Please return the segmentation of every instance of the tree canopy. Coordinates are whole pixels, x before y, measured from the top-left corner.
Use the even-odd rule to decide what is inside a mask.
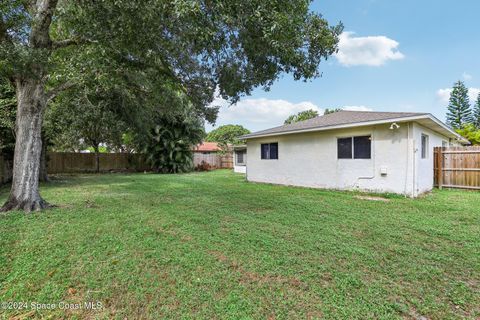
[[[224,125],[217,128],[208,133],[204,141],[211,142],[218,142],[222,148],[226,148],[227,145],[238,145],[244,142],[238,138],[241,136],[250,133],[250,131],[242,126],[238,125],[228,124],[230,125]]]
[[[11,158],[13,155],[14,146],[15,142],[15,130],[16,102],[15,93],[14,89],[9,82],[4,80],[0,79],[0,155],[6,156],[7,158]]]
[[[470,123],[463,126],[462,128],[456,129],[456,132],[466,138],[473,145],[479,145],[480,143],[480,129],[476,127],[475,126],[475,125]]]
[[[473,122],[472,113],[469,99],[468,94],[468,89],[462,81],[457,81],[454,85],[450,96],[447,115],[447,122],[452,128],[456,129],[460,129],[465,125]]]
[[[480,130],[480,93],[479,93],[476,100],[473,110],[473,124],[474,124],[476,128]]]
[[[339,108],[326,108],[324,112],[324,115],[326,115],[341,111],[343,109]]]
[[[319,116],[319,115],[318,111],[311,109],[303,111],[302,111],[288,117],[284,122],[284,124],[290,124],[314,118]]]

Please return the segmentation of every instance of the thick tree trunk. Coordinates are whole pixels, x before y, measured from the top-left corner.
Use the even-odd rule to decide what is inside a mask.
[[[16,81],[17,99],[16,140],[14,158],[12,186],[9,198],[0,211],[18,210],[31,211],[38,211],[49,206],[41,197],[39,191],[40,158],[42,149],[41,133],[44,109],[46,104],[46,96],[42,82],[35,79],[20,79]]]
[[[42,182],[47,182],[49,181],[47,167],[47,161],[48,163],[47,154],[47,140],[42,134],[42,146],[41,151],[40,166],[39,181]]]

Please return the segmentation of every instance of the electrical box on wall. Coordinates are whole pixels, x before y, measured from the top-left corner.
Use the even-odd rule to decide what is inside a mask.
[[[387,166],[381,166],[380,168],[380,172],[382,176],[386,176],[388,172]]]

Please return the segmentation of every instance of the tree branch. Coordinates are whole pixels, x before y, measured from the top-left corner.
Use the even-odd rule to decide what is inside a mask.
[[[76,39],[67,39],[63,40],[57,41],[52,41],[52,45],[51,46],[53,50],[59,49],[60,48],[64,48],[73,45],[78,45],[79,43],[80,42]]]
[[[30,46],[37,48],[47,48],[50,46],[51,42],[49,31],[52,20],[52,17],[58,2],[58,0],[37,0],[35,5],[36,11],[34,16],[33,25],[30,34]]]
[[[67,90],[75,85],[75,83],[71,81],[67,81],[67,82],[61,84],[47,92],[47,104],[62,92],[66,90]]]
[[[88,39],[70,38],[72,39],[67,39],[56,41],[52,41],[51,46],[53,50],[64,48],[70,46],[85,44],[90,44],[97,43],[97,41],[95,41]]]

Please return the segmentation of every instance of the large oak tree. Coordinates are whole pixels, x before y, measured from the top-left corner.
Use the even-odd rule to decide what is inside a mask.
[[[16,137],[12,188],[10,195],[2,210],[21,209],[28,211],[41,209],[49,205],[41,198],[38,188],[43,114],[48,104],[57,94],[75,84],[74,73],[92,69],[91,60],[79,58],[84,50],[94,49],[99,56],[107,61],[112,60],[154,72],[158,81],[174,91],[182,90],[200,115],[210,121],[214,120],[215,112],[209,107],[217,87],[222,97],[234,102],[260,85],[267,89],[282,72],[291,73],[295,79],[309,79],[321,75],[318,68],[321,60],[336,52],[341,25],[331,27],[319,14],[309,11],[310,0],[256,0],[242,1],[220,0],[115,0],[8,0],[0,2],[0,76],[9,79],[15,88],[17,100]]]

